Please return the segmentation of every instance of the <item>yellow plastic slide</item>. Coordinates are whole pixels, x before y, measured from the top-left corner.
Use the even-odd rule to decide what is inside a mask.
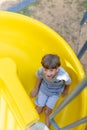
[[[68,71],[72,79],[72,83],[70,89],[70,91],[72,91],[80,81],[84,78],[85,74],[81,64],[80,63],[75,54],[68,44],[66,42],[64,39],[51,29],[45,25],[36,20],[33,19],[19,14],[1,11],[0,12],[0,130],[24,130],[29,127],[34,123],[38,121],[44,122],[44,113],[42,113],[39,118],[39,116],[36,111],[34,107],[34,99],[30,99],[29,94],[32,89],[33,89],[35,82],[35,78],[36,80],[35,74],[37,70],[41,65],[40,61],[43,55],[49,53],[54,53],[59,55],[61,59],[62,66]],[[55,117],[55,119],[60,127],[62,127],[71,123],[85,116],[86,116],[87,106],[87,101],[86,97],[87,91],[85,88],[76,98]],[[73,130],[84,130],[84,125],[79,125],[79,126],[72,129]],[[65,98],[61,97],[56,106],[57,107],[60,102]],[[51,130],[55,128],[51,127]]]

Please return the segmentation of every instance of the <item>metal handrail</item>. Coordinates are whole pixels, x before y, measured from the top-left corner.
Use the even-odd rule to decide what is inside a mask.
[[[80,43],[81,33],[82,26],[86,23],[87,19],[87,9],[86,11],[85,9],[84,14],[80,23],[79,38],[77,46],[77,52],[76,50],[77,56],[78,54],[80,50],[79,51],[80,47]],[[84,52],[85,52],[85,51],[84,50]],[[83,52],[83,54],[84,54],[84,53]]]
[[[87,10],[85,10],[84,13],[83,17],[80,23],[81,26],[86,22],[87,18]]]
[[[87,52],[87,41],[86,41],[80,51],[78,52],[77,56],[80,60],[81,58],[85,52],[86,50]]]
[[[82,124],[83,123],[87,122],[87,116],[71,124],[66,126],[66,127],[61,128],[60,130],[69,130],[69,129],[77,126]]]
[[[58,129],[60,127],[58,125],[58,128],[57,127],[57,125],[55,121],[54,122],[54,118],[56,115],[57,114],[68,104],[82,91],[87,85],[87,77],[85,77],[80,84],[76,85],[78,86],[76,87],[75,88],[70,94],[70,95],[67,96],[65,100],[61,102],[59,106],[55,111],[56,112],[53,112],[50,116],[50,121],[55,128],[56,130],[61,130],[59,129]]]

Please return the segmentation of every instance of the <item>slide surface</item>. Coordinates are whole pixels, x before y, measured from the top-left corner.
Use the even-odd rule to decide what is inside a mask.
[[[41,65],[40,61],[43,55],[49,53],[54,53],[59,55],[61,59],[62,66],[67,70],[70,75],[72,79],[72,83],[70,87],[70,91],[72,91],[80,81],[84,78],[85,74],[83,68],[72,49],[70,47],[63,38],[51,29],[45,25],[36,20],[33,19],[19,14],[1,11],[0,12],[0,58],[10,58],[15,62],[17,70],[17,75],[27,94],[29,96],[30,91],[33,89],[35,82],[35,78],[36,80],[35,74],[37,70]],[[59,126],[62,127],[71,123],[85,116],[86,116],[87,107],[87,103],[86,96],[87,91],[85,88],[76,98],[55,117],[55,119],[58,123]],[[80,124],[80,126],[74,128],[71,130],[84,130],[84,126]],[[40,121],[44,121],[44,115],[43,112],[40,116]],[[65,98],[61,97],[56,105],[56,108],[60,102]],[[32,101],[33,105],[34,103],[34,98]],[[52,126],[51,129],[53,130]],[[27,111],[24,112],[27,113]]]
[[[15,62],[10,58],[1,58],[0,61],[0,130],[23,130],[30,126],[34,123],[39,119],[39,116],[36,111],[33,104],[32,103],[25,91],[17,75],[17,70]]]

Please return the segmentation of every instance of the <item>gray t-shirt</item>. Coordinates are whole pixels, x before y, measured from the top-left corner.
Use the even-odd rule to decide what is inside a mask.
[[[44,74],[43,71],[43,66],[41,69],[40,67],[36,74],[38,78],[42,79],[42,81],[40,87],[40,91],[41,91],[47,95],[50,96],[55,95],[59,95],[63,92],[65,85],[70,85],[71,81],[71,79],[68,73],[61,67],[59,67],[57,74],[50,80],[48,80],[46,79]]]

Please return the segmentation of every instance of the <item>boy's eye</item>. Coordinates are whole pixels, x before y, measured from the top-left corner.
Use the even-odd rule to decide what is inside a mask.
[[[47,71],[46,67],[45,69],[44,67],[44,71]]]

